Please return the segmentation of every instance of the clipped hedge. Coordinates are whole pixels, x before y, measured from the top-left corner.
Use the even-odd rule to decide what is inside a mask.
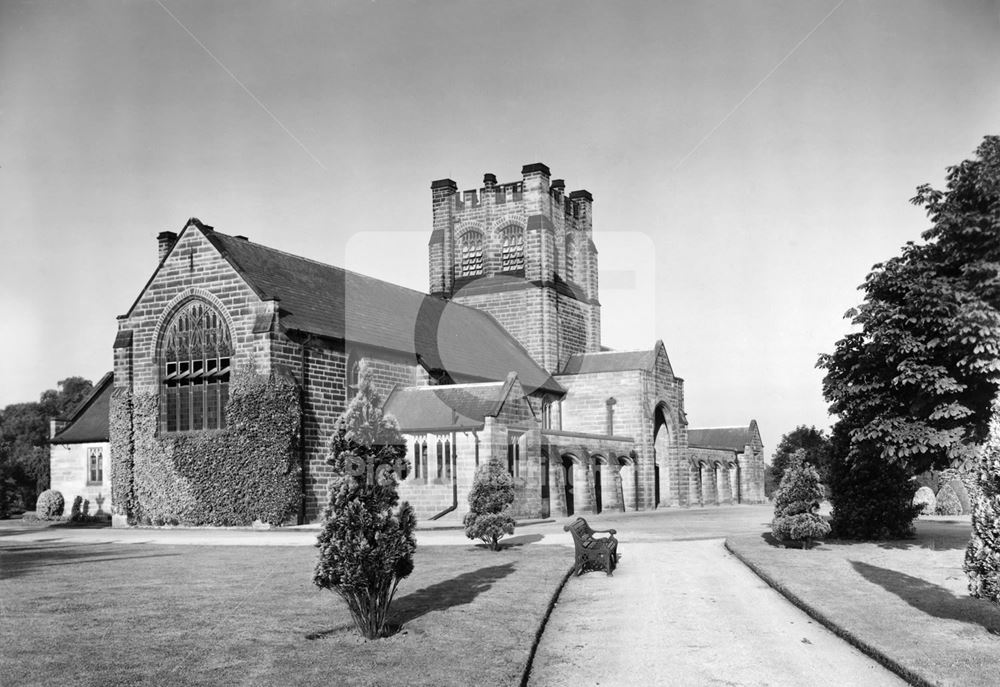
[[[160,525],[175,524],[228,526],[251,525],[255,520],[280,525],[297,512],[301,502],[301,477],[298,459],[298,433],[301,414],[298,388],[292,379],[258,374],[249,369],[234,373],[226,409],[227,429],[191,432],[159,436],[158,396],[154,393],[133,393],[117,412],[112,408],[113,435],[121,434],[116,443],[132,447],[132,453],[112,472],[115,509],[122,508],[135,523]],[[122,416],[126,406],[132,409],[127,418]]]
[[[950,482],[942,487],[937,495],[937,501],[935,510],[936,514],[941,515],[952,516],[961,515],[963,512],[962,504]]]
[[[920,514],[925,515],[934,515],[937,501],[933,490],[927,486],[921,486],[917,491],[913,499],[913,504],[921,507]]]

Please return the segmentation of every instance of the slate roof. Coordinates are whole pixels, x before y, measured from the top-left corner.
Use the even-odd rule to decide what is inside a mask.
[[[509,390],[506,382],[491,383],[395,388],[384,404],[384,411],[393,415],[404,432],[445,428],[464,429],[478,429],[482,427],[487,416],[494,416],[498,413]]]
[[[749,425],[740,427],[732,427],[687,429],[688,447],[725,450],[742,453],[751,440],[751,433]]]
[[[52,438],[50,443],[59,444],[109,442],[109,406],[113,383],[113,372],[108,372],[97,383],[86,398],[81,401],[68,419],[70,423]]]
[[[651,369],[655,363],[656,357],[656,348],[650,350],[601,352],[576,354],[570,357],[560,374],[578,374]]]
[[[566,392],[495,319],[485,312],[337,267],[307,259],[204,228],[205,236],[263,299],[279,298],[280,323],[284,328],[394,351],[419,358],[427,368],[445,370],[456,383],[505,379],[509,372],[516,372],[527,393],[539,390],[561,394]]]

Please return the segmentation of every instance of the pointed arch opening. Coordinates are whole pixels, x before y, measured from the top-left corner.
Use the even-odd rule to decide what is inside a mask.
[[[484,247],[483,234],[476,230],[468,230],[462,234],[459,240],[459,277],[473,277],[483,275],[485,270]]]
[[[510,225],[500,230],[500,272],[514,272],[523,270],[525,265],[524,256],[524,232],[522,228],[516,225]]]
[[[181,306],[167,322],[161,338],[160,356],[160,429],[166,433],[222,429],[226,427],[226,405],[228,401],[231,362],[233,351],[230,331],[222,314],[206,301],[199,299],[192,299]]]

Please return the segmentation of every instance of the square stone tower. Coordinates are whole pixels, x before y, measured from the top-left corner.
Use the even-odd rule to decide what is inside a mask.
[[[584,189],[566,194],[563,179],[550,180],[550,168],[540,162],[523,166],[521,180],[499,184],[494,174],[485,173],[482,188],[458,192],[457,184],[449,178],[432,182],[433,229],[429,244],[430,294],[488,311],[549,373],[560,373],[572,354],[600,351],[600,304],[598,300],[597,252],[592,239],[592,195]]]

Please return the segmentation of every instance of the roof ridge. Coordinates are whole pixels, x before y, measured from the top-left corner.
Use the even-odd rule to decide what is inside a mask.
[[[349,274],[360,277],[366,280],[377,281],[427,297],[436,298],[430,294],[413,288],[361,273],[351,269],[331,263],[321,261],[277,248],[263,243],[246,240],[248,244],[290,257],[320,266],[342,271]],[[243,240],[213,229],[211,233],[235,240]],[[451,302],[438,298],[443,302]],[[457,305],[463,304],[455,303]]]
[[[494,381],[490,382],[481,382],[454,384],[424,385],[415,385],[399,386],[398,391],[415,390],[431,390],[454,389],[458,389],[476,387],[501,386],[505,384],[505,381]]]

